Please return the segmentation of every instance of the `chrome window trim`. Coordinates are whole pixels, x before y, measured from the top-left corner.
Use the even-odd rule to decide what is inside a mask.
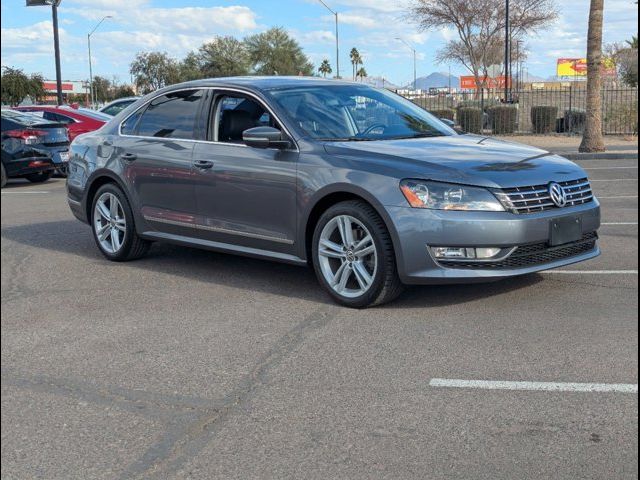
[[[235,87],[221,86],[202,86],[200,87],[185,87],[164,92],[154,96],[145,102],[132,112],[119,123],[117,132],[119,137],[132,138],[151,139],[155,140],[176,141],[232,146],[244,148],[251,148],[247,145],[207,140],[185,139],[176,137],[159,137],[136,135],[122,134],[122,125],[131,117],[145,107],[155,99],[167,94],[185,91],[196,90],[213,90],[234,92],[249,96],[254,99],[267,110],[283,129],[291,141],[294,147],[286,150],[300,151],[297,143],[287,127],[273,111],[271,107],[255,94],[249,91]],[[268,150],[277,150],[279,149],[268,148]]]

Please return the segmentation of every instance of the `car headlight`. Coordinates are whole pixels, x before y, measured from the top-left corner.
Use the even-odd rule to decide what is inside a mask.
[[[505,211],[504,207],[494,195],[488,190],[483,188],[429,181],[407,179],[400,182],[400,188],[409,204],[415,208],[421,208],[445,210],[488,211]]]

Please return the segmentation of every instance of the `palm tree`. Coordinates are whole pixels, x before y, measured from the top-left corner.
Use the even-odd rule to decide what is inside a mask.
[[[632,36],[631,40],[626,40],[626,42],[629,46],[629,48],[636,49],[638,49],[638,37],[636,36]]]
[[[318,69],[319,73],[321,73],[326,79],[326,75],[332,73],[332,69],[331,67],[328,59],[324,59]]]
[[[602,40],[604,0],[591,0],[588,25],[587,54],[587,84],[586,107],[586,119],[583,137],[579,148],[579,152],[601,152],[605,150],[602,132],[602,107],[601,92],[602,80],[601,76],[602,60]]]
[[[359,64],[362,64],[362,59],[358,50],[354,47],[353,47],[350,52],[350,59],[352,64],[353,78],[355,81],[356,77],[357,68]]]
[[[356,76],[357,77],[359,77],[361,81],[366,77],[367,77],[367,73],[364,67],[362,67],[357,71]]]

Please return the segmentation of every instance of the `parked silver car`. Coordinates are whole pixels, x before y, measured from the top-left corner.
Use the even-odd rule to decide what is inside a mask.
[[[323,287],[339,303],[354,307],[377,305],[396,298],[405,284],[484,281],[531,273],[586,260],[598,256],[597,230],[600,224],[600,209],[584,170],[564,158],[527,146],[459,133],[412,103],[386,90],[349,82],[295,77],[245,77],[196,81],[172,86],[139,99],[99,131],[82,136],[72,144],[68,183],[68,201],[75,216],[91,225],[99,250],[112,261],[130,260],[144,255],[152,241],[164,241],[304,265],[312,264]]]

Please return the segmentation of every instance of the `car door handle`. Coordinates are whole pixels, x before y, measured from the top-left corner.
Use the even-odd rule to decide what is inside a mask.
[[[210,169],[213,167],[214,163],[210,161],[200,160],[194,162],[194,166],[197,168],[202,169]]]
[[[137,159],[137,155],[132,153],[125,153],[121,155],[121,158],[126,161],[131,162]]]

